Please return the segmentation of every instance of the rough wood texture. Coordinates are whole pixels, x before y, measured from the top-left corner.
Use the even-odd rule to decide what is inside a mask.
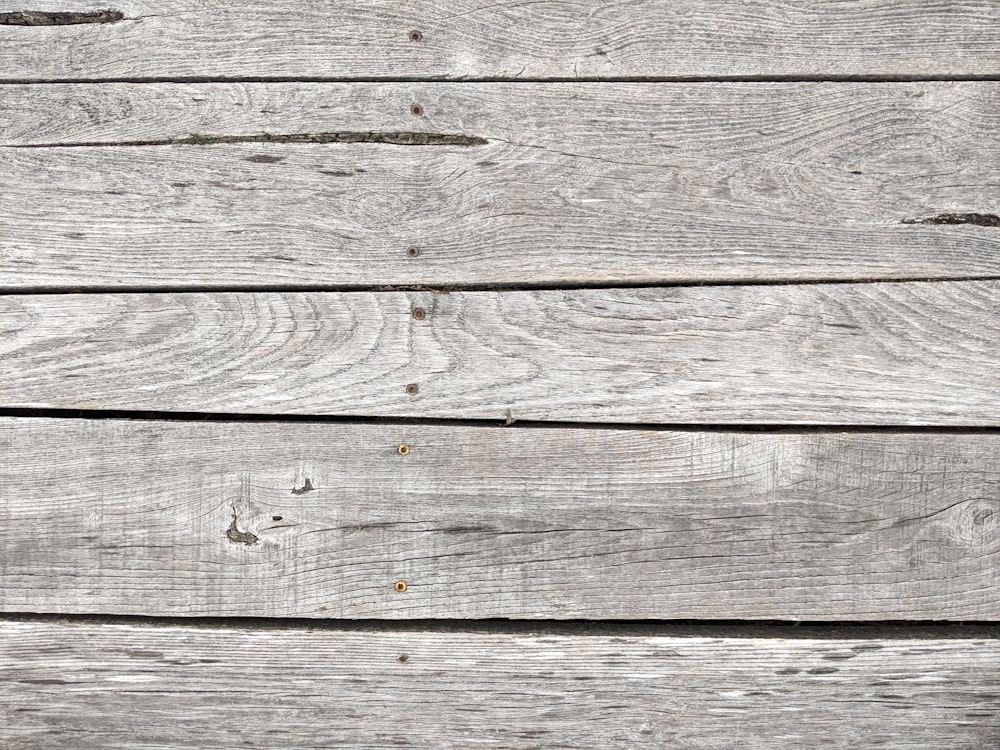
[[[423,285],[937,278],[1000,276],[1000,139],[1000,83],[830,84],[423,84],[359,84],[65,85],[0,87],[0,137],[4,146],[70,145],[74,148],[1,148],[0,288],[189,287]],[[288,141],[389,135],[392,140],[458,136],[483,146],[284,142],[218,143],[264,137]],[[82,144],[156,144],[175,140],[183,144],[117,147]]]
[[[15,295],[0,297],[0,407],[464,418],[659,423],[695,423],[1000,425],[998,281],[670,288],[436,294],[428,292]]]
[[[344,424],[200,423],[6,418],[0,424],[0,520],[0,608],[6,611],[164,615],[410,618],[551,618],[562,619],[783,618],[801,620],[1000,620],[996,569],[1000,562],[1000,434],[764,433]]]
[[[9,14],[0,24],[0,71],[6,80],[211,77],[505,78],[687,76],[900,76],[995,75],[1000,73],[1000,8],[994,0],[861,0],[853,2],[754,0],[593,0],[545,2],[476,0],[459,5],[445,0],[351,0],[329,4],[308,0],[196,3],[189,0],[109,0],[105,4],[75,0],[3,1],[0,10]],[[41,26],[23,26],[25,10],[57,12],[64,18],[40,18]]]
[[[645,748],[882,748],[922,750],[992,750],[1000,737],[1000,701],[995,685],[1000,642],[990,639],[754,639],[697,637],[335,631],[0,622],[0,740],[5,748],[275,748],[524,748],[622,749]]]

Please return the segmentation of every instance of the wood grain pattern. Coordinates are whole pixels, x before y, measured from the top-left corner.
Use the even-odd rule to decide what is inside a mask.
[[[1000,426],[998,281],[959,282],[668,288],[434,294],[427,292],[18,295],[0,296],[0,407],[500,419],[659,423],[895,424]]]
[[[991,750],[1000,738],[1000,705],[995,684],[1000,642],[990,639],[820,639],[580,636],[519,634],[333,631],[5,622],[0,623],[0,741],[11,750],[26,748],[308,748],[525,748],[622,749],[671,747],[720,749],[852,747],[934,750]]]
[[[1000,215],[999,83],[818,84],[425,84],[330,84],[64,85],[0,87],[0,137],[4,146],[70,145],[74,148],[0,148],[0,289],[28,291],[39,288],[284,287],[399,285],[652,283],[704,281],[955,278],[1000,277],[1000,226],[922,224],[928,218],[967,214]],[[453,134],[487,141],[482,146],[408,146],[362,143],[240,143],[195,145],[199,140],[370,133]],[[114,147],[82,144],[152,143],[189,138],[185,145]]]
[[[411,619],[415,618],[919,620],[1000,620],[1000,434],[768,433],[401,425],[163,422],[6,418],[0,422],[0,520],[0,610],[112,614]]]
[[[510,78],[761,76],[871,76],[996,75],[1000,70],[1000,9],[993,0],[862,0],[846,3],[807,0],[791,3],[769,0],[590,0],[542,2],[477,0],[457,6],[444,0],[417,0],[404,4],[388,0],[351,0],[334,4],[294,0],[277,5],[263,0],[209,4],[178,0],[117,0],[103,4],[80,0],[35,0],[29,4],[3,0],[0,11],[90,12],[111,9],[101,23],[36,27],[0,25],[0,71],[6,80],[211,77]]]

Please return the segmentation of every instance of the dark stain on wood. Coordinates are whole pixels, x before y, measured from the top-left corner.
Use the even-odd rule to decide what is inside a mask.
[[[300,488],[294,488],[291,490],[291,494],[296,495],[301,495],[314,490],[315,489],[312,484],[310,479],[306,478],[302,487]]]
[[[1000,227],[1000,217],[994,214],[978,213],[947,213],[921,219],[908,219],[901,222],[905,224],[940,225],[971,225],[989,227]]]
[[[113,147],[192,146],[249,143],[304,144],[378,144],[405,146],[446,146],[469,147],[488,145],[488,140],[483,137],[461,134],[400,131],[386,132],[360,131],[339,131],[331,132],[276,134],[265,133],[242,135],[214,135],[194,134],[183,137],[142,140],[116,141],[94,141],[65,143],[19,144],[4,146],[4,148],[56,148]]]
[[[826,654],[821,657],[823,660],[834,661],[841,661],[848,660],[856,658],[857,654],[853,653],[829,653],[831,654]]]
[[[0,13],[0,25],[17,26],[56,26],[90,24],[101,24],[114,23],[125,19],[125,15],[120,11],[108,9],[103,10],[78,13],[72,12],[59,12],[25,11]]]
[[[256,544],[259,540],[258,536],[249,531],[240,531],[237,526],[237,513],[234,507],[232,520],[227,532],[226,536],[232,543],[250,545]]]
[[[243,158],[243,160],[251,163],[270,164],[277,163],[284,161],[284,157],[262,154],[261,154]]]

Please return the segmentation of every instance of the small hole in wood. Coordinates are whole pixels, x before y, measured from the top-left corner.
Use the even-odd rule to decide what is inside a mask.
[[[401,664],[405,664],[408,663],[409,659],[408,655],[404,654],[402,654],[397,657],[397,661]]]
[[[276,522],[283,520],[283,517],[279,515],[274,515],[273,517],[272,515],[272,520]]]
[[[415,247],[409,247],[406,252],[409,257],[417,257],[419,254],[419,249]]]
[[[401,444],[398,448],[398,454],[402,456],[408,455],[410,451],[410,446],[406,444]]]
[[[407,591],[407,585],[405,581],[397,581],[394,585],[394,591],[401,593]]]
[[[412,104],[410,110],[412,115],[416,117],[422,117],[424,113],[423,107],[418,104]]]

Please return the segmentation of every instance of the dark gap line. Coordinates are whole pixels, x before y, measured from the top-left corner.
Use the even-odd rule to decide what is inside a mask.
[[[1,407],[0,418],[68,419],[87,420],[133,420],[171,422],[258,423],[373,425],[470,427],[516,429],[554,429],[629,430],[671,432],[715,432],[808,434],[837,433],[868,434],[876,433],[905,434],[955,434],[1000,435],[1000,427],[966,426],[884,425],[827,425],[772,423],[660,423],[596,422],[561,420],[546,421],[514,418],[511,423],[501,415],[494,419],[478,418],[441,418],[350,415],[250,414],[245,413],[135,410],[113,410]]]
[[[33,149],[44,148],[119,147],[140,147],[186,145],[193,146],[254,143],[299,144],[382,144],[406,146],[453,146],[468,147],[488,145],[489,141],[485,138],[477,136],[409,131],[380,132],[376,131],[337,131],[312,133],[240,135],[236,136],[214,135],[191,135],[186,137],[128,141],[101,141],[58,143],[43,143],[0,145],[0,148]]]
[[[968,638],[985,639],[1000,639],[1000,624],[986,621],[923,620],[919,621],[817,621],[716,619],[708,620],[614,620],[428,619],[399,620],[236,617],[200,617],[9,612],[0,614],[0,622],[33,622],[74,625],[128,625],[155,628],[178,627],[264,631],[280,629],[337,632],[376,632],[387,633],[414,632],[647,637],[651,636],[822,639],[830,640],[863,639],[897,640],[918,638],[932,640]]]
[[[287,284],[233,285],[222,284],[208,285],[166,285],[144,286],[131,285],[43,286],[0,286],[0,295],[121,294],[145,294],[298,293],[346,293],[427,292],[440,294],[470,292],[544,292],[699,287],[790,286],[966,282],[999,281],[1000,275],[981,275],[862,278],[760,278],[741,280],[674,280],[597,282],[591,281],[548,283],[544,282],[482,283],[434,285]]]
[[[851,74],[807,75],[795,74],[779,75],[671,75],[521,77],[489,76],[459,77],[435,75],[429,76],[163,76],[53,79],[45,78],[0,79],[0,85],[55,84],[94,84],[117,83],[125,84],[268,83],[444,83],[467,84],[494,83],[534,84],[543,83],[812,83],[876,83],[991,82],[1000,81],[1000,72],[988,74],[892,75]]]

